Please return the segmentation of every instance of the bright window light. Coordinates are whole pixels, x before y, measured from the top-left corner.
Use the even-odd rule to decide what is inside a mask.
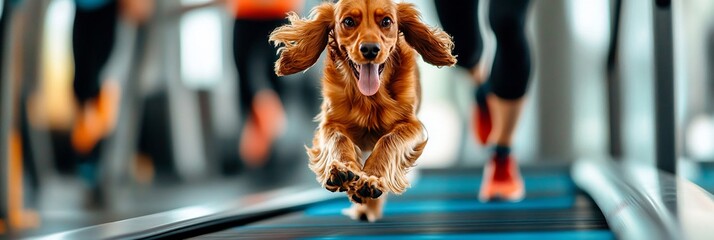
[[[180,49],[181,75],[186,85],[192,88],[209,88],[215,85],[221,80],[223,72],[222,35],[221,17],[219,13],[221,9],[213,8],[206,8],[194,10],[184,15],[181,20],[180,27]],[[208,2],[207,0],[181,0],[184,5]]]
[[[568,10],[570,22],[576,37],[590,45],[597,45],[601,42],[609,37],[610,19],[609,1],[567,1]]]
[[[705,115],[701,115],[694,118],[687,127],[686,138],[686,149],[690,156],[697,159],[710,159],[714,158],[714,120],[710,117]]]

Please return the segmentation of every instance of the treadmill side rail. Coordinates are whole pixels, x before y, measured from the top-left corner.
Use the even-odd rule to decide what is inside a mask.
[[[251,219],[276,212],[305,207],[336,198],[338,195],[331,194],[323,189],[300,187],[290,187],[268,192],[246,196],[233,202],[218,206],[212,205],[202,205],[183,208],[165,212],[103,224],[44,236],[37,239],[144,239],[167,238],[171,239],[182,238],[195,232],[199,232],[208,224],[217,226],[216,222],[239,222],[243,219]]]
[[[714,234],[714,229],[710,227],[714,220],[714,197],[693,183],[685,179],[657,169],[653,166],[648,166],[628,161],[615,162],[608,159],[580,159],[574,164],[571,170],[572,177],[579,188],[588,193],[598,205],[612,230],[619,239],[710,239]]]

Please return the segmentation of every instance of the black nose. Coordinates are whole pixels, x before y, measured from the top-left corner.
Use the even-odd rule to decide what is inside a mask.
[[[360,51],[365,58],[369,60],[371,60],[375,59],[380,50],[379,44],[375,43],[363,43],[361,44],[360,45]]]

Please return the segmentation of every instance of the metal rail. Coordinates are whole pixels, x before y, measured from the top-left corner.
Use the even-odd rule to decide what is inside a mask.
[[[56,240],[61,239],[152,239],[163,238],[168,239],[187,238],[233,226],[271,217],[288,212],[298,210],[314,204],[341,197],[343,195],[331,193],[323,189],[303,187],[291,187],[250,196],[222,205],[209,205],[189,207],[95,226],[45,236],[38,239]]]
[[[619,239],[710,239],[714,234],[714,230],[709,225],[714,222],[714,197],[690,181],[650,166],[635,163],[635,161],[625,161],[615,162],[609,159],[580,159],[574,164],[571,170],[571,174],[578,187],[587,192],[597,204],[606,218],[609,226]]]
[[[655,0],[652,8],[653,25],[654,29],[653,33],[654,43],[653,47],[654,63],[654,75],[655,79],[654,88],[654,109],[656,165],[660,169],[667,172],[676,174],[676,159],[677,155],[676,138],[674,86],[674,65],[673,42],[672,13],[671,0]]]

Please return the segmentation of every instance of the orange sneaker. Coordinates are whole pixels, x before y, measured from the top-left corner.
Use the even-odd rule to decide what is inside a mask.
[[[120,86],[114,81],[109,80],[104,82],[97,98],[88,101],[81,107],[79,112],[75,119],[75,123],[72,132],[71,139],[74,150],[82,154],[87,154],[92,151],[98,142],[103,138],[112,132],[116,124],[118,112],[120,96]]]
[[[500,159],[495,156],[485,164],[482,182],[479,194],[479,201],[486,202],[493,200],[499,200],[516,202],[521,200],[524,198],[525,194],[524,184],[517,163],[514,158],[510,156]]]
[[[76,152],[83,154],[87,154],[92,151],[92,150],[102,137],[102,124],[99,116],[96,110],[96,101],[90,100],[82,107],[75,118],[75,122],[71,136],[72,144]]]
[[[245,123],[245,125],[241,137],[239,151],[241,158],[246,166],[253,168],[259,167],[263,165],[269,153],[271,142],[266,135],[260,133],[256,126],[252,117]]]
[[[285,114],[280,98],[275,92],[268,90],[257,92],[252,106],[253,114],[256,126],[261,133],[268,137],[271,142],[275,138],[282,135],[286,125]]]
[[[255,97],[252,107],[251,115],[246,122],[239,146],[240,156],[244,160],[245,164],[251,167],[257,167],[262,166],[267,159],[271,146],[275,139],[283,133],[285,126],[285,115],[283,107],[278,96],[272,91],[265,90],[258,93]]]
[[[25,209],[20,209],[22,210],[10,211],[9,216],[9,224],[11,229],[23,230],[32,229],[37,229],[40,225],[40,218],[37,212],[33,210]]]

